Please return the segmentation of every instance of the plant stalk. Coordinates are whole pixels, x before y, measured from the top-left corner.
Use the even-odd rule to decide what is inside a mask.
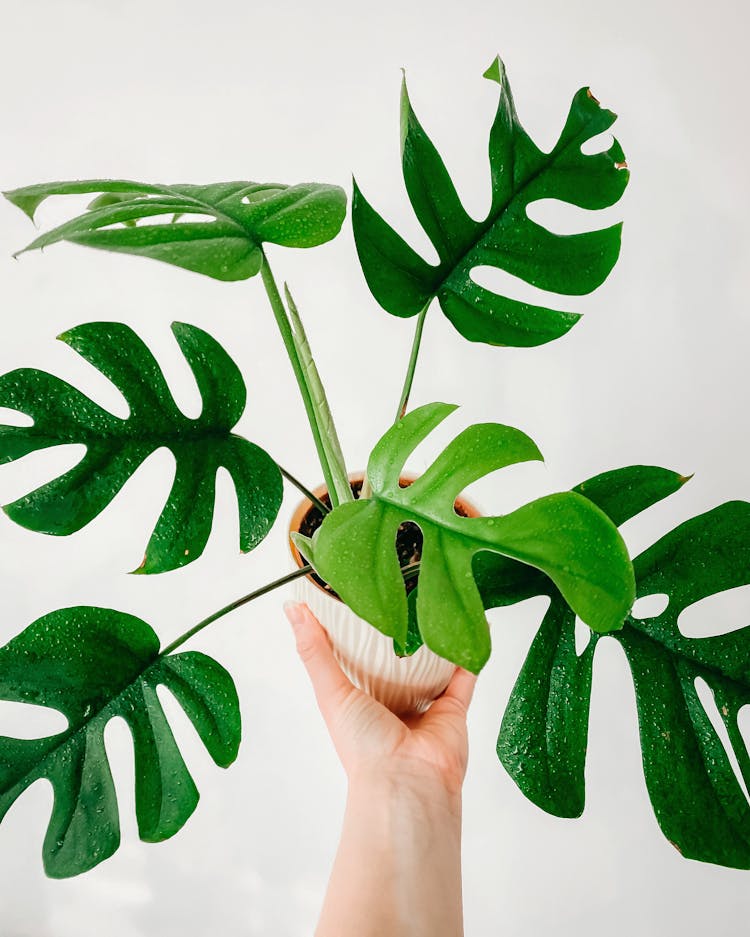
[[[429,300],[419,313],[406,374],[396,416],[395,422],[400,421],[406,413],[412,386],[419,353],[426,315],[430,304]],[[359,497],[361,499],[370,498],[372,493],[366,471]]]
[[[314,571],[311,565],[307,564],[292,572],[259,588],[248,594],[237,599],[208,616],[180,636],[160,652],[159,657],[164,657],[172,653],[198,633],[220,618],[254,600]],[[402,568],[402,573],[405,582],[419,574],[420,563],[418,562]]]
[[[280,465],[277,464],[279,469],[283,477],[301,492],[311,503],[315,505],[322,515],[324,515],[330,512],[330,508],[300,481]]]
[[[318,424],[312,399],[297,352],[291,325],[277,286],[264,252],[261,267],[261,274],[265,289],[294,373],[300,391],[326,485],[330,496],[332,506],[337,506],[338,500],[326,451]]]
[[[343,454],[333,418],[322,381],[319,374],[299,312],[286,282],[284,286],[287,309],[292,328],[295,347],[311,398],[317,422],[339,503],[352,501],[353,497]]]
[[[160,652],[160,657],[165,657],[171,653],[209,625],[225,615],[250,602],[311,572],[313,567],[306,565],[250,593],[235,600],[207,617],[180,636]]]
[[[414,376],[421,343],[422,335],[427,311],[429,307],[429,300],[419,314],[406,374],[396,417],[396,422],[402,419],[406,414]]]
[[[198,633],[220,618],[254,600],[314,571],[311,566],[307,564],[292,572],[259,588],[248,594],[237,599],[208,616],[180,636],[160,652],[159,657],[164,657],[172,653]],[[418,575],[420,564],[416,563],[402,568],[402,575],[406,581]]]

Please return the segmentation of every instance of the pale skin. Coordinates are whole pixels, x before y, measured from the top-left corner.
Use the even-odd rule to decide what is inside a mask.
[[[421,715],[400,717],[351,684],[336,662],[326,632],[305,605],[289,603],[284,607],[295,633],[297,649],[309,675],[321,712],[348,779],[348,794],[342,834],[315,937],[463,937],[461,882],[461,791],[468,758],[466,715],[477,677],[458,667],[445,692]]]

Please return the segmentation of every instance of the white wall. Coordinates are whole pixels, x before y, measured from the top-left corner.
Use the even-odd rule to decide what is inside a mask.
[[[348,185],[352,170],[371,199],[418,246],[425,245],[403,192],[398,161],[398,69],[406,65],[414,108],[443,153],[469,209],[480,213],[490,196],[485,143],[497,96],[481,74],[498,50],[506,60],[521,118],[542,145],[552,145],[575,89],[586,84],[621,116],[616,127],[634,175],[623,202],[605,216],[627,219],[622,258],[601,291],[567,306],[588,313],[567,338],[535,351],[492,349],[463,342],[435,308],[429,318],[413,402],[441,399],[463,404],[451,428],[487,418],[520,426],[540,444],[548,463],[495,476],[474,491],[483,508],[492,512],[620,465],[641,461],[697,474],[683,491],[625,528],[634,554],[682,520],[727,499],[750,497],[747,467],[748,232],[747,9],[737,0],[687,5],[672,0],[487,2],[294,3],[38,0],[3,6],[0,66],[0,185],[3,189],[46,179],[106,176],[165,181],[322,180]],[[171,842],[156,846],[138,843],[133,812],[132,761],[126,728],[114,724],[107,733],[122,805],[124,845],[114,858],[76,881],[45,880],[39,856],[52,796],[38,783],[15,806],[0,829],[0,936],[5,937],[201,937],[207,933],[285,937],[311,934],[335,848],[346,788],[280,611],[281,596],[273,595],[223,621],[194,643],[230,666],[241,696],[246,738],[237,764],[225,773],[214,767],[175,706],[169,706],[203,797],[194,817]],[[465,898],[468,936],[507,934],[735,935],[744,929],[750,910],[749,874],[684,861],[659,833],[643,787],[631,682],[615,643],[600,646],[594,686],[586,813],[579,822],[551,819],[526,802],[496,761],[494,746],[501,713],[543,607],[541,600],[495,617],[495,653],[480,680],[471,715],[472,756],[465,794]],[[62,246],[14,262],[9,255],[34,233],[21,214],[5,203],[0,206],[1,371],[27,364],[50,369],[116,407],[117,394],[53,336],[76,323],[109,318],[129,322],[154,348],[185,406],[197,408],[196,394],[167,326],[176,318],[207,328],[233,353],[246,374],[251,400],[241,428],[311,484],[319,480],[301,409],[259,281],[225,285],[155,263]],[[139,614],[167,641],[213,609],[288,569],[284,525],[297,499],[290,492],[277,529],[253,555],[237,556],[232,491],[221,485],[218,522],[205,556],[182,571],[158,577],[131,577],[170,483],[170,457],[160,452],[141,470],[114,504],[82,533],[67,539],[43,538],[0,520],[1,641],[49,610],[73,604],[103,605]],[[276,268],[294,287],[332,399],[351,466],[360,467],[395,407],[413,326],[384,314],[366,291],[348,230],[333,244],[311,252],[272,251]],[[7,502],[49,477],[60,456],[45,454],[0,471],[0,501]],[[712,628],[748,623],[748,592],[723,605]],[[69,208],[49,206],[41,220],[61,219]]]

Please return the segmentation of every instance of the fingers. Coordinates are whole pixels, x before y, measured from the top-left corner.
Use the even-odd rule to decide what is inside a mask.
[[[310,678],[321,712],[328,723],[335,708],[354,688],[336,661],[326,632],[306,605],[292,602],[284,604],[284,610],[294,630],[298,652]]]
[[[468,710],[473,694],[477,679],[477,675],[470,672],[458,666],[441,698],[454,700],[461,705],[464,711]]]

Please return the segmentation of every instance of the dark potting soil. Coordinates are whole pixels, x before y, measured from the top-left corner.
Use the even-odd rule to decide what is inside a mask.
[[[408,521],[399,526],[396,537],[395,547],[401,569],[419,562],[422,554],[423,536],[419,527],[416,523]],[[318,507],[313,505],[304,516],[300,525],[300,533],[310,538],[323,522],[323,515]],[[327,591],[336,597],[335,591],[316,574],[312,572],[311,577]],[[411,592],[418,582],[418,574],[409,578],[404,582],[407,593]],[[351,488],[356,499],[359,495],[363,482],[359,480],[351,483]],[[455,503],[455,510],[461,516],[468,516],[466,511],[459,501]],[[330,498],[327,493],[320,496],[320,500],[330,508]],[[408,487],[403,482],[401,487]],[[303,561],[307,561],[303,555]]]

